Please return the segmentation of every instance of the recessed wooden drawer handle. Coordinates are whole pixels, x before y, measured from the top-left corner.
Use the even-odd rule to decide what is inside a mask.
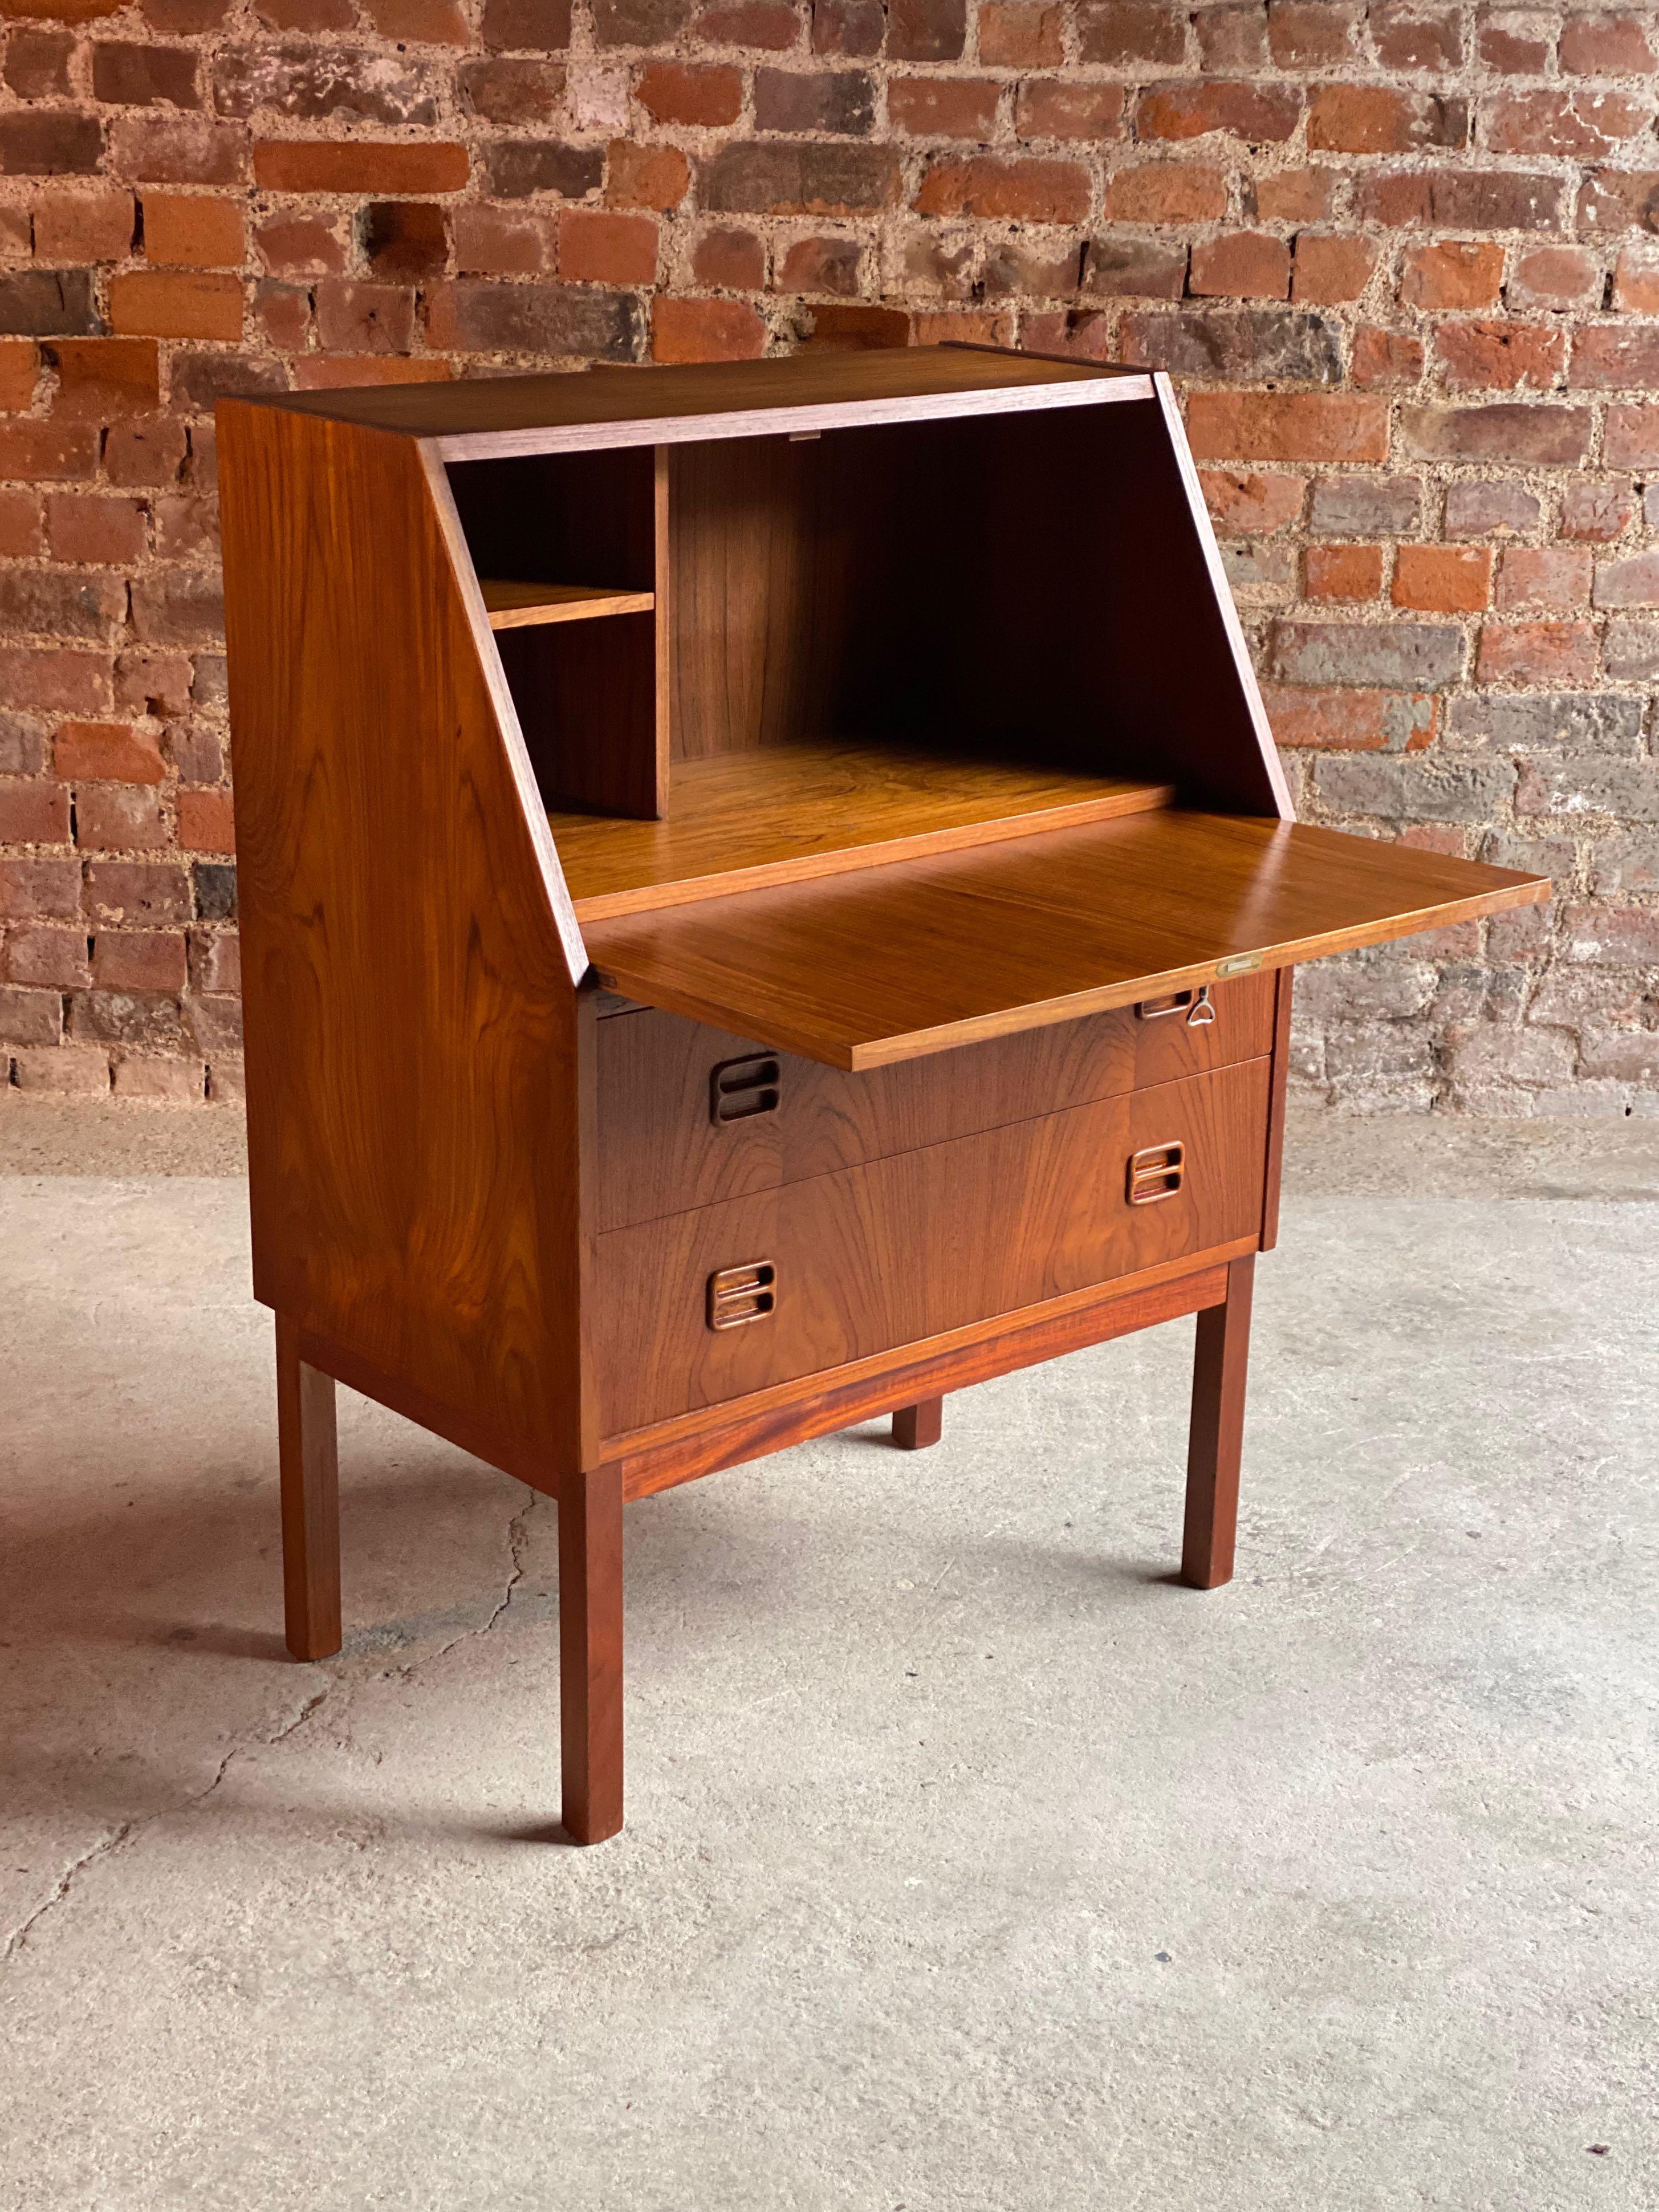
[[[1206,985],[1195,990],[1187,989],[1157,1000],[1138,1003],[1135,1011],[1139,1018],[1149,1020],[1185,1012],[1187,1027],[1212,1024],[1217,1018],[1217,1010],[1210,996],[1210,986]]]
[[[738,1265],[711,1273],[707,1284],[707,1322],[710,1329],[723,1330],[763,1320],[775,1313],[776,1300],[776,1272],[773,1263],[759,1261]]]
[[[1132,1155],[1127,1162],[1127,1197],[1130,1205],[1147,1205],[1178,1194],[1184,1178],[1184,1145],[1179,1141],[1144,1148]]]
[[[710,1074],[710,1119],[718,1126],[776,1110],[781,1102],[781,1061],[774,1055],[753,1055],[718,1064]]]

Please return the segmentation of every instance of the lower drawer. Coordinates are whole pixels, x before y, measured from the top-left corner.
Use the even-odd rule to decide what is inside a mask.
[[[1270,1063],[1264,1058],[610,1232],[595,1240],[600,1413],[606,1434],[616,1434],[1258,1233],[1261,1218]]]
[[[1193,1021],[1193,995],[1091,1016],[859,1073],[848,1073],[653,1009],[618,1015],[598,1024],[599,1228],[605,1231],[739,1196],[1067,1107],[1253,1059],[1271,1050],[1276,977],[1269,972],[1217,983]]]

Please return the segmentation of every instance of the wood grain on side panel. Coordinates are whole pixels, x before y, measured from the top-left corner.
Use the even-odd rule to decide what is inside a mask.
[[[1259,1232],[1270,1062],[1262,1060],[836,1171],[775,1190],[602,1235],[596,1240],[596,1309],[605,1364],[599,1398],[607,1435],[732,1398]],[[709,1278],[758,1262],[774,1270],[775,1308],[764,1320],[723,1328],[709,1326]],[[1176,1196],[1152,1204],[1128,1203],[1126,1171],[1132,1153],[1176,1141],[1185,1146],[1184,1179]]]
[[[529,772],[499,723],[481,646],[482,601],[459,583],[421,449],[408,441],[237,402],[220,410],[228,621],[246,1026],[250,1162],[257,1295],[287,1317],[502,1437],[568,1463],[579,1452],[579,1237],[574,989],[556,863],[539,850],[525,799]]]

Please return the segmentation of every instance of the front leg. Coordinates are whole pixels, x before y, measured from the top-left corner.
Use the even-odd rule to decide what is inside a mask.
[[[601,1842],[621,1830],[623,1820],[623,1559],[621,1469],[614,1464],[575,1474],[564,1485],[558,1499],[559,1588],[563,1826],[573,1841],[584,1844]]]
[[[1245,1401],[1254,1261],[1252,1254],[1228,1263],[1226,1299],[1198,1314],[1188,1468],[1182,1582],[1206,1590],[1225,1583],[1232,1577]]]
[[[298,1325],[279,1315],[276,1323],[278,1430],[286,1642],[293,1657],[310,1661],[337,1654],[342,1640],[335,1382],[332,1377],[301,1361]]]

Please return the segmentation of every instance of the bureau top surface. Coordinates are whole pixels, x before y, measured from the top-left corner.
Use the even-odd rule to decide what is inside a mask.
[[[1069,363],[969,348],[922,347],[851,354],[801,354],[778,359],[659,368],[598,367],[583,372],[276,395],[229,404],[267,407],[435,440],[451,459],[542,449],[556,443],[642,442],[647,435],[696,436],[705,420],[722,434],[740,434],[779,411],[795,416],[845,410],[847,420],[905,420],[945,412],[975,412],[1151,394],[1148,375],[1094,363]]]

